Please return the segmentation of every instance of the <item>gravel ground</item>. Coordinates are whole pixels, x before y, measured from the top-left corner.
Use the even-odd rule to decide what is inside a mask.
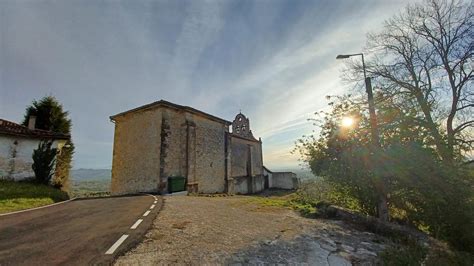
[[[339,221],[303,218],[293,211],[282,207],[264,206],[245,196],[216,197],[166,196],[164,205],[143,242],[116,261],[116,265],[154,265],[185,264],[189,265],[218,264],[240,265],[245,264],[296,264],[319,265],[371,265],[377,262],[377,254],[389,244],[389,240],[367,232],[360,232]]]

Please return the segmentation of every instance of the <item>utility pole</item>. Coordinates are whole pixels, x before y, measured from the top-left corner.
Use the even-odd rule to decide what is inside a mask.
[[[367,77],[366,71],[366,67],[363,53],[357,53],[359,54],[338,55],[335,59],[343,59],[348,58],[354,56],[361,56],[362,58],[363,71],[366,91],[368,98],[369,112],[370,120],[371,136],[371,140],[372,144],[370,149],[372,158],[375,157],[380,150],[380,142],[377,122],[374,99],[373,95],[373,91],[370,77]],[[383,176],[377,175],[377,173],[373,173],[376,174],[375,180],[375,184],[379,197],[377,206],[377,210],[378,218],[384,221],[388,221],[389,215],[388,210],[387,195],[385,187],[385,181]],[[374,160],[371,160],[371,164],[374,165]],[[372,166],[373,171],[376,168]]]

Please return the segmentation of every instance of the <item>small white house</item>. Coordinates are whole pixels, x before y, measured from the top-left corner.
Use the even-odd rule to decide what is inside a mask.
[[[33,151],[38,148],[40,141],[45,140],[53,140],[53,147],[58,149],[59,152],[70,137],[69,135],[38,129],[35,128],[36,118],[37,117],[31,116],[29,120],[28,128],[19,124],[2,119],[0,119],[0,179],[7,179],[20,180],[34,177],[34,173],[32,169],[33,160],[32,157]]]

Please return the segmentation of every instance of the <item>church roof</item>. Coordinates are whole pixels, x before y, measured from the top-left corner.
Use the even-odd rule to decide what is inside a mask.
[[[187,111],[187,112],[202,116],[207,118],[213,121],[228,125],[232,124],[231,122],[223,119],[204,112],[193,108],[188,106],[184,106],[169,102],[164,100],[160,100],[155,102],[138,107],[109,117],[113,122],[119,116],[121,116],[139,111],[150,109],[158,107],[166,107],[179,110]]]
[[[2,119],[0,119],[0,135],[8,135],[26,137],[32,138],[47,139],[69,139],[70,137],[69,135],[50,131],[37,129],[29,129],[29,128],[13,122]]]

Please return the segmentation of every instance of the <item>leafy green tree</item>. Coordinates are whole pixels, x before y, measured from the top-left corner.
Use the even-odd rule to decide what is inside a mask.
[[[384,184],[392,217],[398,216],[442,239],[446,239],[461,249],[474,251],[473,229],[474,213],[473,176],[469,166],[474,146],[474,95],[473,91],[474,7],[472,2],[453,0],[425,0],[424,2],[408,5],[404,11],[388,20],[380,32],[369,34],[367,50],[370,54],[366,67],[373,80],[380,135],[381,149],[370,150],[366,105],[362,98],[344,97],[332,103],[333,110],[325,115],[321,123],[321,135],[317,137],[306,137],[299,141],[298,148],[314,172],[358,200],[362,210],[369,214],[374,214],[374,201],[380,179]],[[345,72],[347,81],[360,80],[363,72],[359,61],[352,61]],[[355,116],[359,121],[358,126],[352,129],[342,128],[340,122],[343,116]]]
[[[31,105],[27,107],[22,124],[27,127],[29,118],[32,115],[36,116],[36,128],[70,135],[71,133],[72,122],[68,117],[68,112],[64,110],[62,105],[52,96],[46,96],[38,101],[34,100]],[[53,185],[57,187],[68,188],[69,174],[71,167],[72,159],[74,151],[74,145],[71,139],[69,139],[56,158],[56,164],[54,177],[52,181]]]
[[[474,212],[472,187],[474,186],[473,175],[462,167],[445,164],[438,155],[435,147],[431,145],[432,137],[422,122],[415,115],[415,111],[401,108],[389,98],[384,99],[382,94],[377,94],[381,149],[374,151],[370,149],[370,129],[369,116],[362,98],[351,96],[338,97],[331,103],[332,111],[319,113],[320,117],[313,122],[320,127],[319,135],[313,135],[302,138],[296,143],[303,160],[310,166],[313,173],[319,176],[339,194],[356,200],[358,206],[346,206],[370,215],[377,215],[377,178],[384,177],[391,218],[404,221],[427,231],[436,237],[447,240],[459,249],[474,250],[474,234],[470,228],[474,228]],[[356,122],[351,126],[342,126],[342,120],[349,116]],[[334,204],[341,204],[337,200]]]
[[[386,98],[390,97],[392,102],[404,109],[409,109],[430,136],[430,144],[444,163],[453,165],[463,163],[472,151],[474,146],[474,96],[473,89],[474,73],[473,68],[474,44],[474,6],[472,1],[444,0],[426,0],[422,2],[407,6],[405,11],[384,22],[383,30],[368,35],[368,51],[372,52],[366,69],[374,79],[374,83],[380,93]],[[349,80],[360,79],[361,67],[360,63],[349,64],[347,76]]]
[[[57,149],[52,148],[53,141],[41,141],[38,146],[38,148],[33,151],[32,159],[33,157],[33,163],[32,167],[35,174],[35,178],[36,182],[47,185],[49,185],[54,172],[55,158],[57,153]]]

